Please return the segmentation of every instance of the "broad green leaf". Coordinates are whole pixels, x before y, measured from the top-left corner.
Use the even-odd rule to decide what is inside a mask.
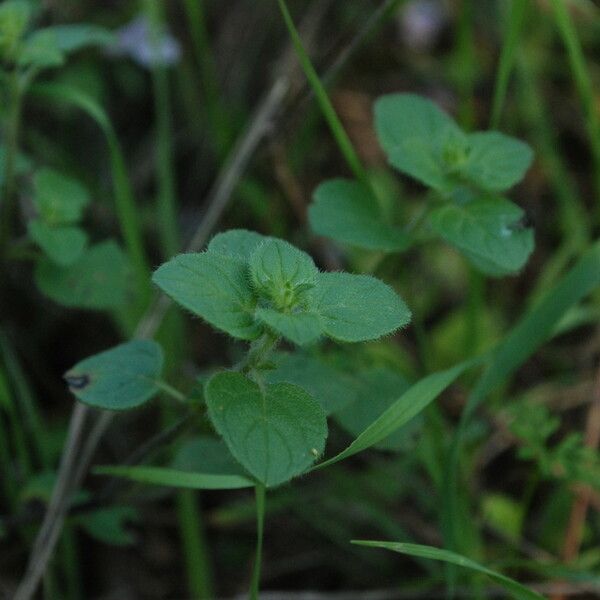
[[[261,243],[270,238],[249,230],[237,229],[220,233],[213,237],[207,248],[208,251],[213,252],[233,258],[240,259],[247,262],[254,251]]]
[[[299,353],[281,353],[275,355],[274,361],[277,368],[267,374],[267,382],[272,383],[285,382],[297,385],[309,392],[319,403],[327,415],[334,413],[351,403],[357,398],[357,383],[355,379],[347,374],[330,366],[318,359]]]
[[[312,259],[309,255],[288,243],[278,239],[267,239],[255,249],[250,257],[249,265],[252,282],[258,292],[266,295],[273,300],[277,308],[288,307],[294,305],[299,293],[314,286],[318,271]]]
[[[318,315],[311,312],[299,311],[281,312],[273,309],[265,308],[258,308],[255,314],[257,319],[269,327],[282,336],[296,344],[301,345],[306,345],[314,342],[321,336],[322,332],[321,322]]]
[[[67,25],[57,25],[46,28],[45,31],[51,31],[55,37],[57,46],[62,52],[69,53],[91,46],[105,46],[110,44],[114,41],[115,37],[111,31],[95,25],[87,24],[69,24]]]
[[[185,308],[200,316],[215,327],[224,331],[234,337],[247,340],[255,339],[260,335],[261,329],[255,322],[254,315],[256,300],[248,279],[246,264],[240,260],[211,252],[178,255],[160,267],[154,274],[152,279],[164,292]]]
[[[448,370],[431,374],[414,384],[406,391],[370,425],[341,453],[319,464],[314,468],[319,469],[338,462],[374,446],[379,444],[421,412],[461,375],[468,368],[476,364],[475,360],[458,365]]]
[[[311,309],[320,314],[323,331],[329,336],[340,341],[355,342],[375,339],[391,333],[408,323],[411,317],[410,311],[402,300],[391,287],[371,276],[342,273],[319,273],[316,287],[311,293]]]
[[[78,227],[72,226],[65,226],[53,227],[48,225],[43,221],[36,219],[28,223],[28,233],[31,239],[40,246],[44,252],[52,261],[61,266],[68,266],[74,263],[82,254],[87,244],[88,238],[87,233]]]
[[[81,220],[84,208],[89,202],[89,195],[86,189],[77,181],[51,169],[44,168],[37,171],[33,179],[34,193],[34,203],[42,220],[49,225],[64,225],[76,223]]]
[[[336,179],[320,184],[313,194],[313,202],[309,209],[309,218],[312,229],[317,234],[344,243],[372,250],[397,251],[406,249],[410,243],[409,238],[400,228],[389,225],[382,217],[376,201],[369,190],[361,183],[340,179]]]
[[[326,416],[317,402],[303,388],[287,383],[267,385],[262,389],[255,383],[237,372],[224,372],[213,376],[206,385],[206,401],[210,418],[216,429],[224,439],[233,455],[254,477],[267,486],[275,486],[285,482],[305,471],[323,451],[327,434]]]
[[[406,543],[400,543],[380,541],[355,540],[351,543],[363,546],[384,549],[415,557],[425,558],[445,562],[485,575],[511,593],[513,597],[519,600],[544,600],[543,596],[508,577],[481,565],[463,556],[450,551],[429,546]]]
[[[153,397],[159,390],[156,381],[160,376],[163,364],[163,355],[161,347],[155,342],[148,340],[133,340],[92,356],[78,363],[64,375],[70,390],[80,401],[92,406],[108,410],[124,410],[139,406]]]
[[[237,475],[246,477],[245,473],[239,464],[233,457],[223,440],[214,437],[204,436],[197,436],[184,442],[177,452],[172,464],[172,468],[181,471],[220,475]]]
[[[358,436],[380,417],[410,386],[409,382],[400,374],[389,369],[381,368],[377,368],[356,375],[356,384],[357,398],[334,415],[337,422],[349,433],[354,437]],[[393,433],[374,446],[376,449],[387,450],[397,450],[406,448],[411,441],[413,436],[407,434],[408,425]],[[409,423],[418,425],[418,419],[416,418]]]
[[[462,160],[466,150],[465,135],[451,118],[432,101],[414,94],[394,94],[380,97],[375,104],[375,124],[379,142],[386,153],[391,164],[402,172],[437,190],[445,191],[453,187],[455,180],[451,174]]]
[[[518,140],[495,131],[473,133],[468,136],[469,146],[469,156],[461,171],[464,177],[481,189],[492,192],[499,192],[507,190],[516,184],[522,179],[532,163],[533,153],[528,145]]]
[[[488,275],[499,276],[517,272],[524,266],[534,247],[534,236],[532,230],[523,227],[521,222],[525,214],[518,206],[503,198],[477,200],[463,204],[448,203],[431,211],[429,221],[432,229],[446,241],[461,251],[479,269]]]
[[[60,48],[56,34],[50,29],[41,29],[29,35],[24,41],[18,52],[17,63],[20,67],[32,67],[38,69],[56,67],[61,66],[65,61],[65,54]]]
[[[139,514],[135,508],[130,506],[110,506],[110,507],[97,510],[87,514],[76,517],[73,522],[80,524],[87,533],[96,540],[109,545],[120,546],[125,546],[133,544],[135,539],[131,532],[127,530],[127,525],[132,522],[139,520]]]
[[[251,479],[238,475],[193,473],[168,468],[140,466],[135,467],[113,466],[105,466],[92,469],[93,474],[125,478],[136,482],[168,487],[202,490],[221,490],[254,487],[255,483]]]
[[[94,310],[107,310],[122,306],[127,301],[130,278],[130,269],[126,258],[119,246],[113,241],[107,241],[91,247],[73,264],[65,268],[60,267],[48,259],[41,259],[36,266],[34,275],[37,286],[47,296],[56,302],[68,307],[75,307]]]

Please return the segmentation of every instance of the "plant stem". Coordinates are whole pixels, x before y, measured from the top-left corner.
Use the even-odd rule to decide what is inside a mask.
[[[586,115],[588,132],[594,163],[594,181],[596,189],[597,200],[600,204],[600,122],[591,78],[588,71],[582,47],[575,27],[564,0],[551,0],[556,24],[563,42],[566,48],[570,65],[580,98],[583,104]]]
[[[157,57],[152,69],[152,79],[155,109],[157,140],[157,151],[158,203],[157,208],[160,239],[164,258],[171,258],[180,248],[177,221],[175,183],[173,159],[173,149],[171,107],[167,67],[159,63],[161,59]],[[162,29],[163,19],[163,8],[159,0],[147,0],[148,12],[152,27],[152,43],[156,45]]]
[[[200,600],[208,600],[215,598],[213,580],[201,514],[197,504],[198,496],[195,492],[188,490],[177,492],[177,508],[179,515],[180,532],[182,540],[189,590],[193,598]]]
[[[263,542],[264,524],[266,492],[264,484],[257,484],[255,488],[257,525],[257,534],[256,555],[250,591],[250,600],[259,600],[259,594],[262,554]]]
[[[3,252],[10,238],[12,221],[14,216],[16,165],[18,153],[23,90],[18,72],[14,70],[9,79],[9,104],[8,117],[6,125],[4,179],[3,184],[4,192],[1,199],[0,212],[0,247]]]
[[[278,0],[278,4],[302,68],[312,88],[322,113],[348,165],[358,180],[370,188],[371,186],[366,172],[342,124],[337,115],[325,89],[304,47],[287,6],[285,0]]]
[[[159,388],[169,396],[174,399],[179,403],[186,403],[186,396],[181,392],[172,386],[162,379],[154,380],[155,385]]]
[[[529,0],[512,0],[510,4],[510,11],[509,24],[507,29],[501,54],[495,82],[490,129],[496,129],[499,124],[502,110],[506,96],[510,75],[515,63],[516,50],[529,5]]]
[[[476,50],[474,39],[474,5],[473,0],[460,0],[458,7],[459,11],[455,52],[455,71],[459,74],[458,82],[460,100],[459,113],[459,121],[463,127],[469,129],[474,126],[475,116],[473,97],[474,84],[477,65],[475,60]]]

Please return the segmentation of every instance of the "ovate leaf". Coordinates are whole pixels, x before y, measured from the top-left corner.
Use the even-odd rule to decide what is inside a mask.
[[[544,597],[536,592],[505,576],[463,556],[450,551],[429,546],[405,543],[400,543],[380,541],[352,540],[352,544],[375,548],[380,548],[412,556],[440,561],[458,566],[485,575],[504,588],[515,598],[519,600],[544,600]]]
[[[74,263],[67,268],[60,267],[47,258],[38,261],[34,275],[36,283],[44,294],[56,302],[65,306],[99,310],[106,310],[122,306],[127,300],[130,278],[130,269],[125,255],[114,241],[106,241],[90,248]]]
[[[56,34],[50,29],[40,29],[29,35],[24,41],[18,52],[17,63],[20,67],[32,67],[38,69],[56,67],[61,66],[65,60],[65,54],[60,48]]]
[[[66,225],[79,222],[82,217],[83,210],[89,202],[89,195],[86,189],[77,181],[51,169],[45,168],[37,171],[33,179],[34,191],[34,203],[41,219],[49,225]]]
[[[355,342],[375,339],[391,333],[410,322],[410,310],[392,288],[372,276],[343,273],[319,273],[317,281],[317,287],[312,291],[311,308],[320,315],[323,330],[329,336],[340,341]]]
[[[109,545],[120,546],[126,546],[131,544],[135,541],[134,537],[127,527],[131,523],[139,520],[139,515],[136,509],[130,506],[111,506],[111,507],[100,509],[76,518],[75,522],[80,524],[87,533],[96,540]]]
[[[154,396],[159,389],[156,383],[161,374],[163,363],[163,355],[161,347],[155,342],[148,340],[134,340],[87,358],[65,373],[64,377],[68,384],[71,392],[81,401],[92,406],[109,410],[123,410],[139,406]]]
[[[233,258],[239,259],[247,262],[254,251],[259,245],[269,238],[252,231],[241,229],[237,229],[220,233],[213,237],[207,248],[208,251],[213,252]]]
[[[256,318],[280,335],[298,345],[305,345],[316,341],[322,333],[321,321],[318,315],[314,313],[305,311],[296,311],[282,312],[267,308],[260,308],[256,310]]]
[[[371,192],[362,184],[347,180],[337,179],[322,183],[315,191],[313,196],[314,200],[309,210],[309,218],[312,229],[317,234],[344,243],[372,250],[399,251],[409,247],[409,238],[400,228],[390,225],[383,219],[376,201]]]
[[[115,36],[111,31],[95,25],[87,24],[69,24],[67,25],[56,25],[48,28],[44,31],[50,31],[54,34],[58,48],[65,53],[72,53],[85,47],[94,46],[106,46],[114,42]]]
[[[211,252],[178,255],[160,267],[153,275],[153,281],[168,295],[181,305],[204,319],[215,327],[224,331],[234,337],[249,340],[255,339],[260,334],[261,328],[255,323],[254,312],[256,301],[248,279],[246,264],[241,260]]]
[[[461,170],[465,177],[480,189],[492,192],[501,192],[509,189],[521,180],[532,163],[533,153],[528,145],[518,140],[495,131],[473,133],[468,136],[469,144],[469,158]]]
[[[433,230],[445,240],[465,254],[476,267],[488,275],[500,276],[519,271],[525,264],[534,247],[533,231],[522,226],[524,212],[517,206],[504,198],[492,198],[472,201],[461,205],[449,203],[430,212],[429,221]]]
[[[258,480],[268,486],[274,486],[285,482],[305,471],[323,451],[327,434],[327,427],[325,414],[317,402],[306,392],[297,386],[285,383],[266,385],[263,389],[240,373],[226,372],[213,376],[206,385],[206,401],[210,418],[216,429],[224,439],[234,457]]]
[[[53,227],[48,225],[43,221],[37,219],[29,222],[28,227],[28,233],[31,239],[40,246],[49,259],[61,266],[68,266],[74,263],[82,254],[87,244],[88,238],[87,233],[78,227],[72,226],[65,226]]]

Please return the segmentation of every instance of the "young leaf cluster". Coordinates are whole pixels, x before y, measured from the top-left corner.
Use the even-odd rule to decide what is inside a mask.
[[[392,94],[379,99],[375,106],[375,127],[379,142],[391,166],[429,188],[436,196],[435,205],[429,208],[423,225],[428,231],[457,249],[479,270],[491,276],[500,276],[517,272],[523,267],[532,251],[534,243],[532,230],[525,226],[523,210],[501,195],[522,180],[532,161],[532,151],[525,143],[495,131],[466,133],[432,101],[412,94]],[[406,250],[417,238],[416,232],[410,235],[407,229],[389,222],[383,215],[374,191],[363,183],[341,179],[335,179],[321,184],[315,191],[309,215],[312,228],[317,233],[343,243],[385,252],[400,252]]]

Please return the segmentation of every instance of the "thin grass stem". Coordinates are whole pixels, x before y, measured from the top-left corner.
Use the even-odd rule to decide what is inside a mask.
[[[250,600],[259,600],[262,555],[266,499],[266,490],[264,484],[257,484],[255,488],[257,527],[257,534],[256,553],[250,592]]]

